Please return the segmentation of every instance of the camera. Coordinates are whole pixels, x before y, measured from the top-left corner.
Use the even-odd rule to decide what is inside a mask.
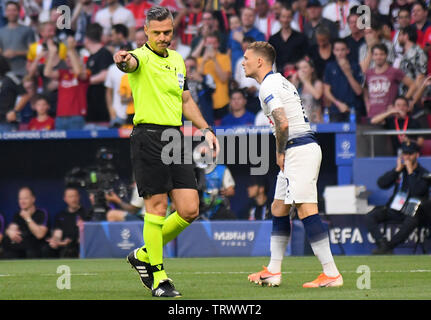
[[[91,212],[93,221],[99,221],[106,220],[106,214],[109,208],[106,201],[105,194],[112,192],[116,192],[121,199],[127,195],[127,188],[125,184],[121,182],[120,178],[112,162],[113,162],[114,155],[112,151],[105,147],[101,147],[96,154],[96,162],[94,166],[86,167],[87,168],[75,167],[65,175],[65,183],[66,187],[84,188],[89,194],[94,195],[94,202]]]

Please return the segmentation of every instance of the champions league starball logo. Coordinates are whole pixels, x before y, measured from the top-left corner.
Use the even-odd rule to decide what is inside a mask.
[[[127,228],[123,228],[121,231],[120,235],[123,240],[119,243],[118,242],[117,246],[124,250],[129,250],[134,247],[135,247],[135,243],[134,242],[130,242],[129,239],[131,237],[131,233],[129,229]]]

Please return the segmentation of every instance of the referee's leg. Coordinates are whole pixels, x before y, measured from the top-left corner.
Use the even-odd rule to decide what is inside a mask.
[[[153,288],[157,288],[160,281],[167,278],[167,275],[163,267],[163,234],[162,229],[165,221],[165,217],[168,203],[167,200],[167,193],[156,194],[145,199],[145,209],[143,237],[144,239],[147,257],[151,266],[156,270],[153,274],[154,279],[153,284]],[[138,252],[137,259],[141,258],[139,253],[143,254],[142,247]]]

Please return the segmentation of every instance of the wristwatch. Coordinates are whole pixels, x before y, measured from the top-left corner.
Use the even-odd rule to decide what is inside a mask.
[[[213,133],[214,135],[215,136],[216,136],[215,132],[211,126],[208,127],[200,130],[202,131],[203,135],[205,135],[207,131],[209,131]]]
[[[28,223],[29,223],[33,220],[31,218],[27,218],[25,221]]]

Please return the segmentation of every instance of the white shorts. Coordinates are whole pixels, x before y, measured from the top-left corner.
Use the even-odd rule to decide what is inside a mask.
[[[285,155],[284,174],[280,171],[277,177],[274,199],[279,200],[284,200],[284,204],[303,203],[317,203],[318,196],[317,189],[317,182],[322,158],[321,147],[316,143],[308,143],[308,144],[292,147],[286,150]]]

